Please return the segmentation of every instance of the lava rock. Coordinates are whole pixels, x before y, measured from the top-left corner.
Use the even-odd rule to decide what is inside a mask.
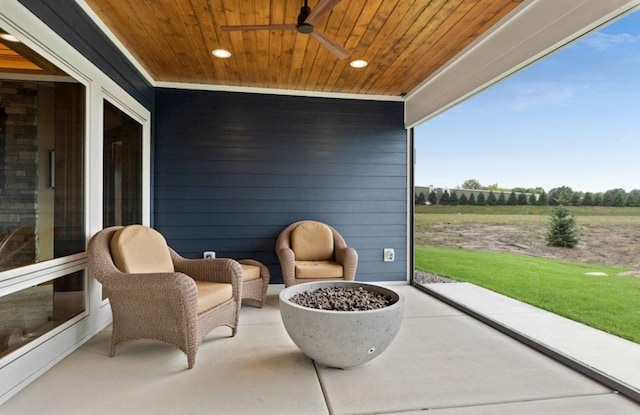
[[[369,291],[361,287],[355,288],[332,287],[328,288],[322,288],[297,294],[289,299],[294,303],[305,307],[323,310],[338,311],[361,311],[379,309],[391,305],[392,299],[383,295]]]

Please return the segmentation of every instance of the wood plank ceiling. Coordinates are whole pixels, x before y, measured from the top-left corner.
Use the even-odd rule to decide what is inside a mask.
[[[192,83],[327,92],[400,96],[408,92],[495,24],[523,0],[342,0],[316,22],[314,29],[352,53],[348,59],[339,59],[315,39],[294,30],[222,31],[221,25],[240,25],[296,24],[303,0],[162,0],[156,1],[84,0],[156,82]],[[228,49],[233,55],[228,59],[215,58],[210,51],[218,48]],[[370,63],[365,69],[353,69],[348,63],[354,59],[364,59]],[[314,8],[320,0],[309,0],[309,7]]]
[[[16,42],[0,37],[0,79],[2,79],[1,73],[17,73],[43,75],[66,76],[65,73],[20,42]],[[0,35],[4,35],[7,33],[0,28]]]

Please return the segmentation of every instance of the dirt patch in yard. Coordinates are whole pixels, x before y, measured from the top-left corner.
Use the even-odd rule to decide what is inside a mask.
[[[475,223],[429,224],[416,229],[416,245],[423,245],[464,248],[500,252],[508,252],[580,263],[613,265],[631,269],[627,274],[640,277],[640,225],[620,225],[616,226],[606,225],[579,225],[579,245],[574,248],[547,247],[545,239],[548,224],[542,222],[533,224],[493,224]]]

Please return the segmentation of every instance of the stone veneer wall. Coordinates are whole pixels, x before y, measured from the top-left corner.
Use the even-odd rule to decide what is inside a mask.
[[[0,107],[4,108],[6,116],[6,129],[3,142],[1,142],[3,158],[0,162],[3,181],[0,185],[0,237],[4,238],[11,233],[17,230],[7,243],[0,247],[0,270],[33,263],[35,259],[35,228],[37,216],[38,196],[37,192],[38,166],[37,152],[38,148],[37,113],[37,87],[35,83],[19,81],[0,81]]]

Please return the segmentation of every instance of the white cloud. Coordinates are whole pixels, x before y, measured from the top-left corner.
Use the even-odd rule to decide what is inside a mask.
[[[520,83],[512,85],[507,92],[505,103],[507,107],[513,110],[520,111],[528,109],[532,107],[547,106],[563,106],[574,98],[577,91],[587,89],[589,85],[583,84],[584,85],[558,82],[532,82],[528,83]]]
[[[582,43],[601,51],[605,51],[627,44],[633,44],[640,43],[640,35],[635,35],[627,33],[611,34],[597,32],[584,39]]]

